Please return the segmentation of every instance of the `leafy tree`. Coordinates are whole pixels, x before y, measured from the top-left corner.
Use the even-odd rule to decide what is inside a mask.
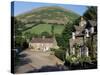
[[[41,35],[34,33],[32,33],[32,37],[36,37],[35,38],[42,36]]]
[[[72,36],[72,32],[74,31],[74,25],[77,20],[79,21],[79,19],[78,19],[72,23],[68,23],[65,27],[65,28],[62,33],[61,35],[57,34],[55,34],[57,40],[58,46],[64,50],[68,49],[69,47],[69,40]]]
[[[41,33],[41,38],[43,36],[48,37],[52,36],[47,32],[46,31]]]
[[[11,16],[11,20],[14,21],[12,23],[12,27],[14,27],[13,38],[14,36],[14,48],[22,48],[23,41],[24,43],[25,41],[25,40],[22,36],[22,30],[24,26],[24,23],[17,19],[16,18],[16,17]]]
[[[74,29],[73,23],[68,23],[65,28],[62,34],[62,38],[64,39],[65,43],[64,42],[65,47],[64,45],[65,49],[67,47],[68,49],[69,45],[69,40],[72,36],[72,33]]]
[[[64,50],[60,49],[52,49],[50,50],[54,51],[55,56],[56,56],[60,59],[64,61],[65,61],[65,59],[66,53],[65,55],[66,52]]]
[[[79,25],[79,23],[81,20],[81,16],[79,17],[75,20],[73,21],[73,25]]]
[[[14,35],[22,35],[22,31],[24,26],[24,23],[17,19],[15,18],[17,17],[12,17],[10,18],[14,21],[12,25],[14,28]]]
[[[62,35],[58,34],[55,34],[55,35],[57,41],[57,45],[64,50],[65,50],[65,48],[66,44],[64,43],[66,43],[63,38]]]
[[[14,41],[15,43],[15,47],[22,47],[22,45],[25,40],[25,39],[22,38],[22,36],[16,36]]]
[[[51,29],[52,36],[54,36],[54,24],[53,26],[52,24]]]
[[[85,12],[83,16],[87,18],[85,19],[96,20],[97,20],[97,7],[96,6],[92,6],[90,7],[86,7],[88,8],[86,12]]]
[[[25,32],[24,35],[26,39],[31,39],[32,37],[32,33],[30,32]]]
[[[90,7],[86,7],[88,8],[86,12],[85,12],[83,16],[87,19],[89,20],[93,20],[97,21],[97,7],[96,6],[92,6]],[[96,58],[96,52],[95,54],[96,50],[97,49],[94,49],[93,45],[95,45],[96,47],[96,45],[93,40],[98,37],[93,38],[93,35],[91,35],[90,38],[89,37],[86,41],[86,45],[89,49],[89,55],[91,56],[91,60],[92,59]],[[96,41],[96,40],[95,39],[95,41]]]
[[[70,64],[74,63],[74,64],[79,62],[77,56],[75,55],[71,55],[67,57],[66,60],[68,62],[70,62]]]

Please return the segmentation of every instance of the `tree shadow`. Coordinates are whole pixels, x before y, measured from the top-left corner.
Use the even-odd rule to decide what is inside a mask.
[[[24,53],[23,54],[19,54],[15,56],[14,63],[12,63],[14,67],[14,71],[12,72],[16,73],[16,71],[19,67],[23,66],[32,62],[29,58],[27,58],[28,55]]]
[[[17,58],[18,62],[14,62],[16,63],[16,66],[23,66],[23,65],[33,62],[28,58],[27,57],[28,55],[24,53],[25,54],[20,54],[17,56],[18,60]],[[15,61],[16,61],[16,60],[15,59]]]
[[[44,66],[39,69],[34,69],[31,71],[25,72],[27,73],[40,72],[47,72],[60,71],[64,71],[68,70],[68,68],[62,65],[57,65],[53,66]]]
[[[23,58],[25,59],[20,59],[20,63],[19,66],[23,66],[23,65],[33,62],[28,58]]]
[[[19,54],[19,57],[22,58],[26,57],[28,55],[26,54]]]
[[[71,63],[67,61],[63,64],[68,67],[69,67],[69,70],[79,70],[92,69],[97,69],[97,61],[95,61],[91,63],[87,62],[79,63]]]

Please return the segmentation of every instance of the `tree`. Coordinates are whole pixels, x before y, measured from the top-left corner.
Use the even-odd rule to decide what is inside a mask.
[[[12,16],[11,18],[13,22],[12,25],[13,28],[14,26],[14,35],[22,35],[22,31],[24,27],[24,23],[23,22],[19,20],[15,17]]]
[[[40,36],[39,34],[33,33],[32,32],[32,37],[35,37],[36,38]]]
[[[90,7],[86,7],[88,8],[86,12],[85,12],[83,16],[88,20],[93,20],[97,21],[97,7],[96,6],[92,6]],[[96,53],[95,55],[96,49],[94,49],[93,45],[97,45],[93,43],[95,42],[92,40],[98,37],[93,38],[94,35],[90,35],[90,38],[87,39],[86,44],[89,49],[89,53],[92,59],[94,59],[96,55]],[[97,35],[97,34],[96,33],[96,35]]]
[[[53,26],[52,24],[51,29],[52,36],[54,36],[54,24]]]
[[[57,57],[63,61],[65,61],[66,52],[64,50],[60,49],[52,49],[50,50],[54,51],[55,56]]]
[[[41,33],[41,38],[43,36],[48,37],[52,36],[47,32],[46,31]]]
[[[90,20],[88,19],[93,20],[97,20],[97,7],[95,6],[90,6],[92,7],[87,7],[88,9],[87,10],[83,15],[85,18],[86,16],[86,19]]]
[[[32,37],[32,33],[30,32],[25,32],[24,35],[26,39],[31,39]]]
[[[65,43],[65,49],[67,47],[68,49],[69,45],[69,39],[71,38],[72,34],[72,33],[74,29],[73,23],[68,23],[65,28],[62,34],[62,36],[65,42],[64,45]]]
[[[20,47],[21,49],[23,42],[26,40],[21,37],[23,36],[16,36],[14,40],[15,48],[18,47]]]
[[[65,50],[65,46],[66,46],[65,42],[62,36],[63,35],[57,34],[55,34],[55,37],[57,41],[57,45],[64,50]]]

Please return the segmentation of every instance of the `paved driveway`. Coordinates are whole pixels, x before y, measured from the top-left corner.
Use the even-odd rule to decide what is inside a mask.
[[[19,58],[24,61],[21,61],[25,63],[17,67],[16,73],[20,73],[31,72],[38,72],[41,71],[39,72],[46,71],[52,71],[61,70],[63,68],[67,69],[67,68],[63,66],[64,67],[59,67],[63,65],[63,62],[54,55],[51,55],[45,52],[41,52],[28,50],[26,50],[20,53],[21,56],[22,54],[22,58]]]

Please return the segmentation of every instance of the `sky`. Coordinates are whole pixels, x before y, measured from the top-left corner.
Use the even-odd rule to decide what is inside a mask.
[[[69,10],[71,10],[76,13],[79,14],[81,17],[85,11],[87,10],[87,7],[82,5],[71,5],[71,4],[39,3],[39,2],[22,2],[22,1],[16,1],[16,2],[14,2],[14,6],[11,7],[14,8],[14,13],[13,14],[14,14],[14,16],[17,16],[17,15],[27,12],[35,8],[38,8],[38,7],[44,7],[44,6],[61,6],[62,7]],[[12,11],[13,12],[13,11]]]

